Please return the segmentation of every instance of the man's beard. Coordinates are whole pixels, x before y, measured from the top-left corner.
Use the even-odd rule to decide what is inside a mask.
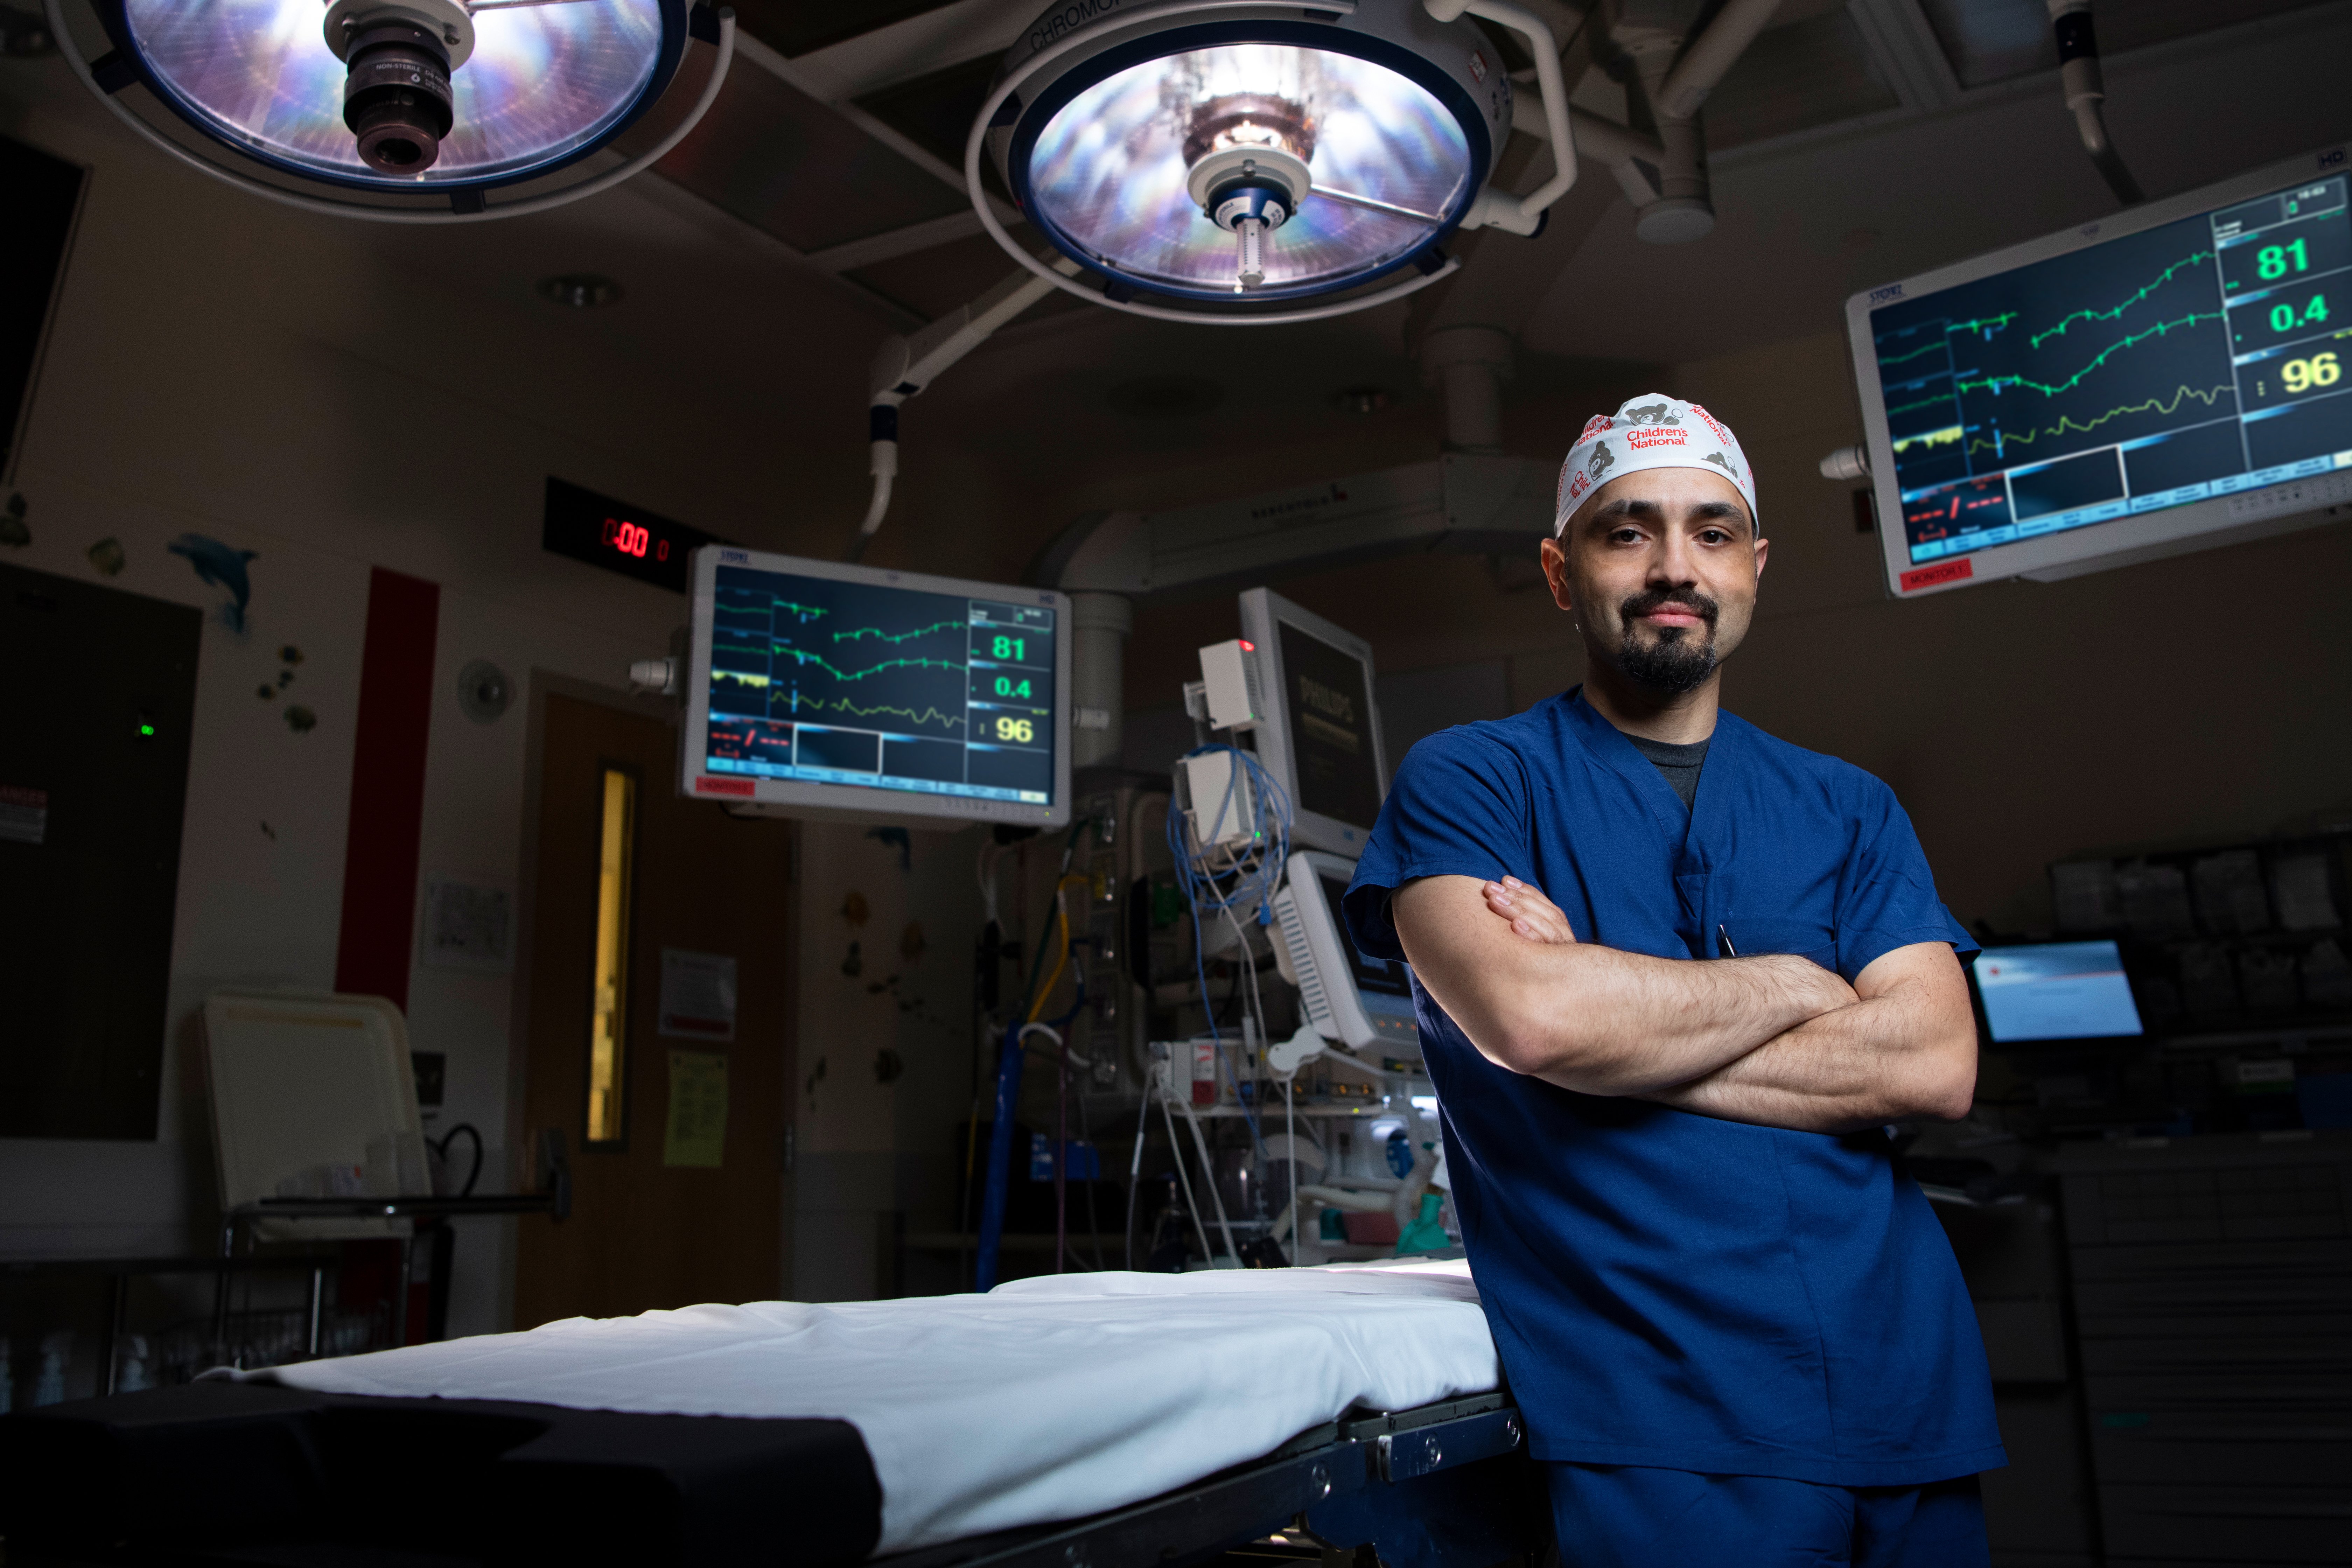
[[[1616,662],[1622,673],[1636,683],[1670,695],[1686,694],[1706,682],[1718,665],[1713,640],[1719,607],[1714,601],[1691,589],[1646,592],[1626,599],[1620,607],[1625,632]],[[1635,632],[1640,617],[1671,603],[1702,617],[1705,629],[1697,634],[1683,627],[1657,628],[1655,641],[1645,646],[1636,642]]]

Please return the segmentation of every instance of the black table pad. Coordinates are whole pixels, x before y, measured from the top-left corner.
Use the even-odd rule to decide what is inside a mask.
[[[630,1414],[487,1400],[391,1398],[325,1394],[261,1384],[215,1381],[56,1405],[0,1419],[0,1532],[16,1560],[194,1563],[350,1562],[352,1568],[423,1568],[429,1563],[599,1563],[793,1565],[828,1568],[864,1562],[880,1536],[881,1488],[861,1437],[847,1421]]]

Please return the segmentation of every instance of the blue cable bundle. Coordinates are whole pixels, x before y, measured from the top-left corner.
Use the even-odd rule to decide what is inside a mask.
[[[1212,744],[1186,752],[1186,760],[1219,752],[1230,753],[1236,762],[1227,776],[1226,793],[1214,812],[1204,812],[1213,822],[1236,820],[1236,783],[1245,778],[1250,787],[1250,842],[1238,851],[1202,847],[1192,834],[1191,810],[1171,810],[1166,831],[1179,881],[1189,901],[1194,931],[1196,975],[1220,1067],[1234,1080],[1234,1091],[1255,1141],[1261,1141],[1255,1117],[1240,1093],[1238,1079],[1228,1064],[1206,980],[1201,920],[1204,911],[1214,917],[1243,911],[1262,927],[1272,922],[1271,900],[1279,890],[1286,869],[1292,810],[1287,795],[1254,753],[1230,745]],[[1213,864],[1221,857],[1225,862],[1222,870]],[[1250,962],[1245,947],[1240,962]]]

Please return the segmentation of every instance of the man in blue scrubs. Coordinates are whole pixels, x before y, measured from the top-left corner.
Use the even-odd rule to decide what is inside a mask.
[[[1450,729],[1420,742],[1402,763],[1345,901],[1361,951],[1412,963],[1424,1056],[1441,1103],[1449,1170],[1472,1266],[1538,1460],[1546,1462],[1564,1563],[1573,1568],[1837,1563],[1946,1568],[1988,1562],[1976,1473],[2003,1463],[1979,1331],[1948,1245],[1918,1188],[1893,1164],[1886,1123],[1966,1114],[1975,1080],[1976,1035],[1959,959],[1975,948],[1942,905],[1911,826],[1886,785],[1846,763],[1784,743],[1717,709],[1720,668],[1748,633],[1767,555],[1746,458],[1731,432],[1697,405],[1651,395],[1591,422],[1567,461],[1543,569],[1587,649],[1588,682],[1511,719]]]

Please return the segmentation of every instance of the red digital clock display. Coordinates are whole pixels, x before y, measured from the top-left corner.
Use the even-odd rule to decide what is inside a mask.
[[[547,483],[542,545],[549,551],[680,593],[688,587],[688,559],[693,550],[705,543],[724,542],[714,536],[551,476]]]
[[[667,538],[656,539],[649,530],[641,524],[607,517],[604,524],[604,541],[608,546],[623,554],[640,561],[667,562],[671,543]]]

